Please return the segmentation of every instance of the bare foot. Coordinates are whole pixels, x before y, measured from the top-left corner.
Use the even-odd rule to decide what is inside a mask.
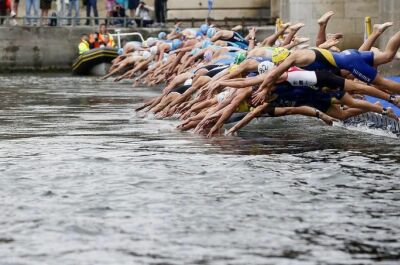
[[[329,39],[323,43],[320,46],[319,44],[319,48],[325,49],[329,49],[334,46],[338,44],[339,44],[340,41],[336,39]]]
[[[327,39],[336,39],[338,40],[343,38],[345,36],[341,33],[328,33],[327,35]]]
[[[302,49],[307,49],[311,46],[308,44],[300,44],[302,45],[298,45],[297,48],[301,50]]]
[[[336,52],[341,52],[341,51],[338,47],[334,46],[333,45],[330,49],[331,51]]]
[[[230,30],[233,31],[240,31],[243,27],[240,25],[238,25],[234,27]]]
[[[304,37],[296,37],[295,36],[294,41],[298,46],[298,44],[302,44],[309,41],[311,39]]]
[[[323,24],[327,24],[329,20],[334,14],[334,12],[333,11],[329,11],[327,12],[318,19],[318,24],[322,25]]]
[[[289,30],[292,31],[297,31],[301,28],[305,26],[305,24],[301,23],[297,23],[289,27]]]
[[[385,22],[387,23],[379,24],[374,24],[373,29],[374,32],[376,33],[380,33],[380,34],[382,33],[388,28],[392,26],[393,26],[393,22]]]
[[[400,120],[399,119],[395,113],[394,112],[392,108],[388,107],[386,113],[387,116],[396,120]]]
[[[290,24],[292,23],[288,22],[284,24],[281,24],[282,29],[286,29],[292,25]]]

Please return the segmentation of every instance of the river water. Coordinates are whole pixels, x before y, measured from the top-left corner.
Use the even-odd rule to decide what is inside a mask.
[[[157,89],[140,88],[132,89],[129,83],[100,82],[94,78],[71,77],[65,74],[40,75],[1,75],[0,96],[0,265],[45,264],[314,264],[400,264],[400,148],[398,139],[324,126],[317,120],[291,117],[274,119],[251,125],[234,137],[220,137],[213,139],[176,131],[177,121],[160,120],[135,114],[132,109],[145,99],[157,94]]]

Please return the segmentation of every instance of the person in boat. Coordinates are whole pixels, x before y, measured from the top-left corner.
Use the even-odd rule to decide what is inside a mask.
[[[82,33],[80,42],[78,46],[79,54],[80,55],[90,50],[89,43],[89,36],[87,34],[83,34]]]
[[[112,47],[115,47],[115,43],[113,38],[111,34],[108,32],[107,25],[105,23],[101,23],[99,27],[98,40],[101,43],[106,43]],[[105,37],[108,36],[108,42],[105,42]]]

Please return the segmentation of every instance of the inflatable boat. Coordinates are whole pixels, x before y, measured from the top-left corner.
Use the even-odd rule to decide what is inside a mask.
[[[111,61],[117,57],[118,55],[117,49],[111,48],[96,48],[98,49],[93,49],[84,53],[77,58],[74,62],[72,66],[72,70],[73,74],[80,75],[90,75],[101,76],[105,75],[108,71],[111,65]]]

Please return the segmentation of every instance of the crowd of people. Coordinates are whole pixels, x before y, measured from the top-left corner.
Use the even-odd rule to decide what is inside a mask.
[[[144,103],[135,110],[150,113],[161,119],[174,117],[180,120],[178,130],[190,130],[210,136],[219,134],[223,125],[233,121],[240,121],[227,132],[232,134],[250,122],[254,118],[262,116],[278,116],[298,114],[317,118],[328,124],[367,112],[374,112],[398,120],[392,108],[384,108],[379,102],[373,103],[363,99],[367,95],[389,102],[395,107],[400,107],[400,83],[383,78],[377,71],[376,67],[389,62],[395,57],[400,45],[400,31],[392,36],[383,51],[373,47],[377,39],[393,23],[375,24],[371,35],[359,48],[341,51],[337,47],[343,37],[341,33],[327,34],[326,27],[335,12],[329,11],[318,20],[319,30],[314,48],[306,44],[310,39],[297,36],[304,23],[284,24],[276,33],[261,40],[256,39],[256,28],[252,28],[246,36],[239,35],[240,26],[230,30],[217,28],[213,25],[204,24],[198,29],[181,29],[179,23],[170,34],[162,32],[155,38],[148,38],[145,43],[131,42],[124,45],[123,54],[115,59],[109,72],[103,79],[117,75],[114,80],[132,79],[134,86],[162,86],[161,94]]]
[[[85,25],[99,24],[99,14],[97,6],[97,0],[67,0],[57,0],[57,6],[53,4],[53,0],[26,0],[26,8],[24,25],[40,25],[44,26],[51,25],[81,25],[81,5],[85,7],[86,11],[86,18]],[[165,26],[166,4],[167,0],[154,0],[154,8],[148,5],[144,1],[136,0],[104,0],[107,20],[104,23],[111,24],[117,24],[129,26],[134,26],[145,27],[150,25],[155,26]],[[18,21],[16,19],[18,15],[19,0],[0,0],[0,17],[5,17],[10,16],[10,25],[17,25]],[[56,22],[58,17],[70,17],[65,21],[60,19],[58,23],[51,23],[53,18]],[[4,23],[6,19],[0,18],[0,25]],[[155,12],[156,23],[152,17],[152,12]],[[52,6],[58,11],[50,12]],[[39,20],[39,8],[41,12]]]

